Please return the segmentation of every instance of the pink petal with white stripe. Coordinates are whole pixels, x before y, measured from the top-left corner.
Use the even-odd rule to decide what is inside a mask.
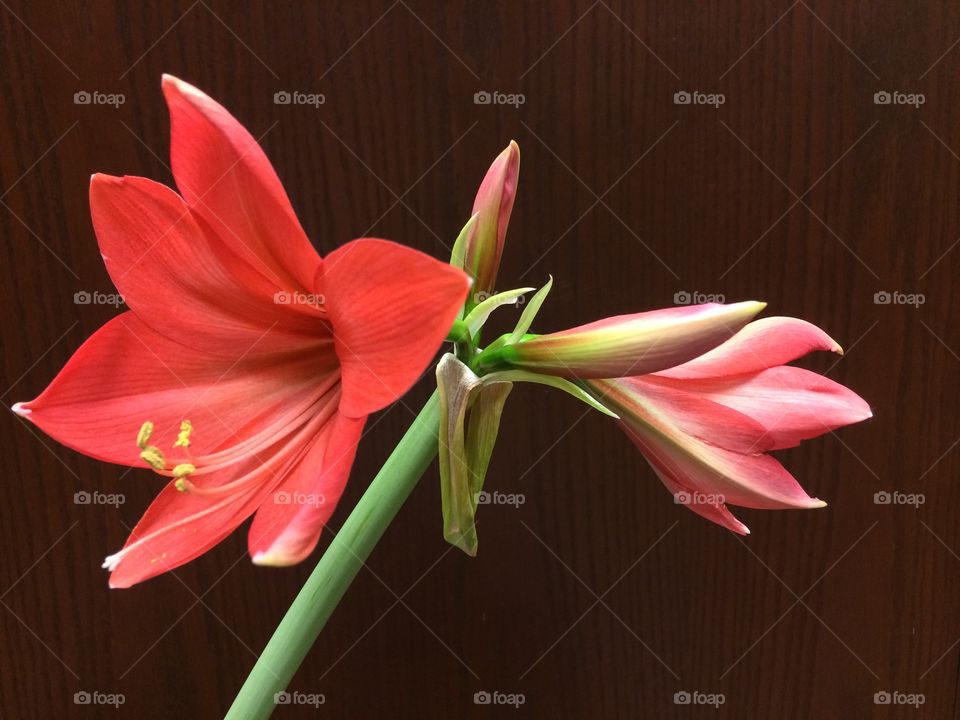
[[[707,378],[695,380],[651,379],[650,384],[660,383],[690,393],[694,393],[746,415],[764,426],[772,441],[771,449],[793,447],[803,440],[813,438],[843,426],[859,422],[873,416],[869,405],[855,393],[844,386],[816,373],[796,367],[780,366],[750,374],[718,378]]]
[[[800,319],[788,317],[770,317],[751,322],[725,342],[696,358],[677,366],[656,372],[660,376],[676,378],[692,378],[715,377],[754,372],[782,365],[817,350],[829,351],[842,354],[842,348],[820,328]]]

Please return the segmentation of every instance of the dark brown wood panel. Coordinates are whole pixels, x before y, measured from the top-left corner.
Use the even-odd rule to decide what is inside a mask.
[[[960,610],[959,456],[960,272],[960,7],[939,2],[418,2],[7,2],[0,3],[0,232],[3,263],[0,384],[4,406],[36,396],[83,340],[118,310],[74,301],[77,292],[111,292],[86,207],[88,176],[99,171],[172,181],[168,165],[169,125],[158,81],[168,71],[210,92],[261,138],[310,236],[323,253],[362,233],[388,237],[441,257],[464,221],[485,166],[512,137],[523,147],[521,186],[500,278],[503,287],[556,281],[540,326],[548,330],[612,314],[670,305],[682,292],[768,301],[768,314],[796,315],[821,325],[848,349],[843,360],[818,356],[802,361],[863,394],[876,418],[780,454],[787,467],[829,508],[808,512],[741,512],[753,533],[742,541],[678,507],[614,425],[565,397],[524,386],[510,400],[489,484],[526,497],[521,508],[482,508],[479,556],[473,561],[443,544],[436,471],[425,476],[293,682],[293,689],[326,697],[318,717],[818,718],[957,717]],[[125,591],[108,591],[100,559],[118,548],[159,486],[155,475],[101,464],[58,446],[10,413],[0,414],[4,499],[0,506],[0,716],[25,720],[55,717],[220,717],[314,562],[282,572],[250,565],[242,532],[176,573]],[[430,390],[426,380],[398,405],[373,419],[332,527],[339,526]],[[520,710],[474,704],[479,690],[523,694]],[[119,709],[77,705],[73,695],[82,691],[124,694]],[[74,493],[97,490],[125,496],[119,507],[74,504]],[[681,691],[724,695],[720,711],[675,703]],[[319,107],[274,104],[274,92],[323,93]],[[875,704],[877,692],[923,694],[920,708]],[[523,94],[519,107],[475,104],[480,91]],[[921,506],[876,504],[880,491],[922,494]],[[123,95],[120,106],[75,104],[82,91]],[[923,305],[877,304],[880,292],[923,295]],[[676,104],[682,91],[723,95],[723,104]],[[914,104],[878,103],[880,91],[914,96]],[[311,716],[315,708],[283,707],[277,717]]]

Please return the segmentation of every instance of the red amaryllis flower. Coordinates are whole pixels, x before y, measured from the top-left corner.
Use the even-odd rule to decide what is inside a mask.
[[[823,507],[825,503],[808,495],[790,473],[765,451],[796,446],[802,440],[812,438],[839,427],[864,420],[872,415],[867,403],[849,389],[812,371],[783,365],[816,349],[842,353],[840,346],[816,326],[795,318],[775,317],[753,321],[720,346],[684,364],[652,374],[628,378],[588,381],[588,385],[620,416],[620,424],[679,503],[710,520],[743,535],[750,530],[730,513],[726,503],[752,508],[769,509]]]
[[[61,443],[95,458],[124,465],[149,465],[170,481],[143,516],[121,551],[107,559],[111,587],[126,587],[181,565],[208,550],[256,512],[249,534],[249,551],[257,565],[288,565],[310,554],[344,487],[366,416],[396,400],[421,375],[447,333],[469,290],[466,274],[418,252],[383,240],[360,238],[321,258],[310,244],[269,161],[253,137],[220,105],[184,82],[165,75],[162,85],[172,118],[172,167],[179,193],[145,178],[93,176],[90,192],[92,218],[107,271],[131,310],[113,319],[85,342],[40,397],[13,408]]]

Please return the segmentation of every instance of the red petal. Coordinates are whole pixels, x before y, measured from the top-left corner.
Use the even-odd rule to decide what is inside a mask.
[[[191,347],[224,355],[259,354],[280,347],[320,340],[329,335],[319,310],[313,306],[277,304],[275,293],[279,290],[229,251],[211,232],[203,230],[178,194],[165,186],[143,178],[94,175],[90,188],[90,203],[93,222],[108,272],[130,308],[154,329]]]
[[[225,538],[253,513],[272,486],[265,484],[241,494],[215,499],[189,495],[179,492],[171,481],[161,492],[135,527],[121,551],[107,559],[103,566],[112,570],[109,583],[111,588],[125,588],[176,568],[206,552]]]
[[[708,397],[699,396],[690,382],[671,382],[651,376],[645,376],[604,383],[593,384],[600,387],[618,386],[629,390],[632,402],[641,404],[643,412],[664,419],[684,433],[716,446],[743,453],[759,453],[773,448],[774,444],[764,425],[751,416]]]
[[[836,428],[862,421],[872,416],[869,405],[855,393],[844,386],[816,373],[796,367],[781,366],[750,374],[694,380],[659,379],[659,383],[701,395],[756,420],[766,428],[775,448],[793,447],[803,440],[819,436]]]
[[[310,439],[295,439],[277,445],[229,470],[191,477],[189,481],[199,488],[207,489],[233,481],[247,473],[256,473],[248,489],[219,497],[185,494],[176,489],[174,482],[169,483],[151,505],[136,526],[121,551],[106,559],[104,566],[111,570],[110,586],[114,588],[126,587],[175,568],[199,556],[221,541],[254,512],[264,499],[294,468],[315,441]]]
[[[249,532],[248,541],[249,550],[254,563],[259,565],[282,566],[296,564],[308,556],[316,546],[323,528],[336,507],[348,479],[365,419],[353,419],[338,415],[326,428],[297,466],[263,503],[257,512]]]
[[[659,463],[658,467],[687,487],[703,493],[722,496],[720,502],[765,509],[822,507],[824,503],[808,495],[790,473],[775,459],[744,445],[752,433],[761,432],[761,440],[768,440],[762,427],[739,413],[709,401],[708,416],[698,419],[691,416],[696,405],[677,399],[680,394],[668,387],[661,387],[651,394],[646,393],[647,385],[631,380],[603,380],[599,385],[620,415],[622,428],[649,460]],[[710,438],[711,418],[721,422],[714,430],[714,439]],[[722,427],[726,423],[740,425],[737,429]]]
[[[823,507],[825,503],[808,495],[790,473],[774,458],[765,454],[744,454],[710,445],[691,436],[685,436],[671,428],[656,427],[643,423],[622,426],[648,460],[655,461],[673,477],[682,478],[684,486],[705,494],[721,497],[725,503],[760,509],[806,509]]]
[[[365,238],[350,242],[328,255],[323,264],[321,285],[332,326],[342,369],[343,391],[340,408],[349,417],[362,417],[390,404],[407,391],[423,372],[446,336],[468,292],[469,280],[463,272],[415,250],[384,240]]]
[[[310,291],[320,260],[303,231],[286,194],[271,164],[255,139],[227,110],[196,88],[172,76],[163,75],[163,89],[170,112],[172,125],[171,156],[174,175],[180,192],[195,212],[210,224],[233,250],[282,287]]]
[[[842,353],[840,346],[822,330],[816,326],[800,319],[788,317],[770,317],[755,321],[747,325],[727,341],[697,358],[678,366],[656,373],[661,376],[676,378],[693,378],[716,377],[753,372],[785,364],[816,350],[823,350]]]
[[[316,396],[336,379],[336,360],[332,352],[323,357],[307,351],[299,356],[225,359],[194,352],[149,329],[134,313],[128,312],[113,319],[88,339],[38,398],[13,408],[62,444],[104,461],[145,467],[135,443],[140,426],[148,420],[156,425],[151,442],[169,455],[181,421],[188,418],[194,425],[190,450],[199,456],[238,441],[237,434],[251,427],[261,430]]]
[[[655,473],[673,496],[676,503],[682,505],[697,514],[740,535],[746,535],[750,532],[747,526],[740,521],[732,514],[724,503],[715,501],[711,502],[712,498],[686,485],[679,479],[675,477],[653,457],[646,457],[648,462]]]

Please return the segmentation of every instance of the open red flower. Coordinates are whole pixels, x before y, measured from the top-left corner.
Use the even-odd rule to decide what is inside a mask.
[[[165,75],[162,85],[172,118],[172,167],[179,193],[145,178],[93,176],[90,191],[92,219],[108,272],[131,310],[113,319],[86,341],[40,396],[13,409],[65,445],[98,459],[130,466],[150,465],[170,480],[142,518],[121,551],[107,559],[111,587],[126,587],[174,568],[204,553],[256,512],[249,534],[249,551],[257,565],[289,565],[310,554],[343,491],[366,416],[398,399],[425,370],[463,304],[470,283],[464,273],[414,250],[380,239],[356,239],[322,258],[312,248],[269,161],[254,138],[220,105],[185,82]]]

